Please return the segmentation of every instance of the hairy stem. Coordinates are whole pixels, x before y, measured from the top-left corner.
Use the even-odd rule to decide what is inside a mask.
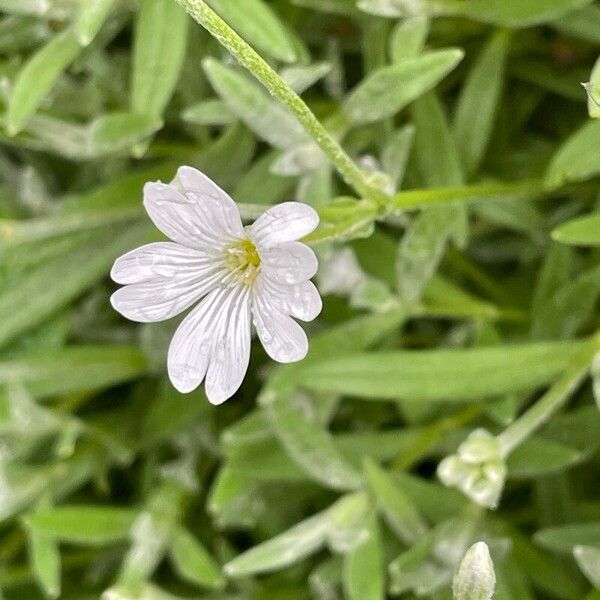
[[[187,11],[190,16],[207,30],[222,45],[235,57],[238,62],[252,73],[256,79],[262,83],[274,97],[284,104],[294,115],[327,156],[343,178],[361,196],[375,200],[383,205],[387,197],[369,181],[368,175],[362,171],[316,117],[300,97],[275,71],[269,64],[202,0],[175,0]]]

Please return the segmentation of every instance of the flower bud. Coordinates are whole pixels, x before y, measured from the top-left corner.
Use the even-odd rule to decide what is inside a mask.
[[[466,553],[454,578],[453,586],[454,600],[491,600],[494,593],[496,581],[493,564],[490,555],[488,547],[484,542],[478,542],[472,546]]]
[[[457,453],[446,458],[441,462],[438,468],[438,476],[445,485],[457,487],[470,498],[481,506],[495,508],[499,502],[506,476],[506,468],[499,445],[495,437],[485,430],[479,429],[472,432],[458,449]]]

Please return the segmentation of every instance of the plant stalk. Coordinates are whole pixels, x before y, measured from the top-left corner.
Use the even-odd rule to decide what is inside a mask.
[[[367,174],[363,172],[332,136],[300,97],[252,47],[246,42],[202,0],[176,0],[196,22],[202,26],[223,46],[231,53],[240,64],[250,71],[255,78],[267,88],[270,93],[290,110],[328,157],[345,181],[362,197],[375,200],[380,204],[385,204],[388,198],[382,191],[372,185]]]

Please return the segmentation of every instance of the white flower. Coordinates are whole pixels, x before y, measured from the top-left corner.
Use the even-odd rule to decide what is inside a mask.
[[[282,203],[267,210],[251,226],[244,228],[235,202],[204,174],[190,167],[181,167],[172,185],[157,182],[145,184],[144,205],[152,221],[172,242],[151,243],[126,254],[115,262],[110,276],[117,282],[126,285],[111,296],[112,306],[124,316],[138,322],[155,322],[170,319],[202,300],[183,320],[172,339],[168,354],[168,374],[175,388],[182,393],[192,392],[205,380],[206,395],[213,404],[220,404],[232,396],[241,385],[249,364],[252,322],[267,353],[278,362],[287,363],[302,360],[308,351],[307,335],[293,318],[311,322],[321,312],[322,302],[316,287],[308,280],[315,275],[318,266],[315,254],[309,247],[297,241],[314,230],[320,222],[317,213],[307,205],[295,202]]]

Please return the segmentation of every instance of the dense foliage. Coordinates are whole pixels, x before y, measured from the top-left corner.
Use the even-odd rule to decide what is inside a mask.
[[[497,600],[600,599],[600,412],[600,193],[600,3],[585,0],[206,0],[0,0],[0,353],[0,595],[8,599],[62,598],[66,600],[283,599],[452,598],[452,579],[470,546],[484,540],[492,555]],[[200,168],[231,194],[249,221],[271,204],[294,199],[310,204],[321,214],[321,227],[306,239],[320,256],[317,284],[324,298],[324,313],[308,327],[310,353],[300,364],[277,365],[255,343],[248,375],[240,391],[222,407],[212,407],[201,390],[186,396],[176,393],[165,374],[166,349],[177,322],[139,325],[123,320],[109,305],[111,264],[123,252],[161,237],[142,211],[142,185],[149,180],[171,181],[179,164]],[[484,544],[468,552],[454,587],[458,600],[486,598],[495,583]]]

